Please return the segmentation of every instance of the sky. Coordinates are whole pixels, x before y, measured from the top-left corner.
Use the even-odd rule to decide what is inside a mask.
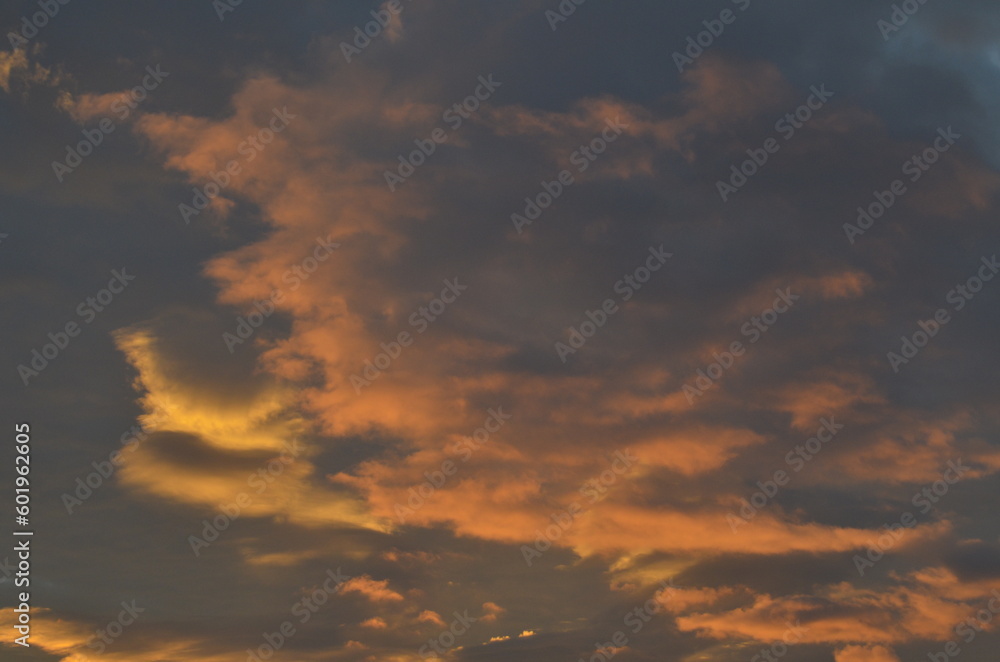
[[[0,659],[36,662],[419,662],[608,662],[983,662],[996,659],[1000,618],[1000,420],[997,342],[1000,261],[1000,6],[985,0],[711,0],[492,0],[209,1],[0,1],[0,264],[4,518],[0,571]],[[28,486],[25,521],[16,521],[15,487]]]

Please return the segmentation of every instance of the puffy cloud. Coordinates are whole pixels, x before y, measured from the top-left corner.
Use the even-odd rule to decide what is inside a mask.
[[[482,606],[484,614],[481,618],[482,621],[487,622],[494,622],[507,611],[507,610],[493,602],[485,602]]]
[[[363,576],[359,577],[354,577],[350,579],[342,585],[341,591],[345,593],[357,593],[376,603],[381,602],[399,602],[404,599],[401,594],[389,588],[387,580],[374,580],[368,576]]]
[[[448,626],[438,613],[430,610],[423,610],[418,616],[418,621],[432,624],[443,628]]]

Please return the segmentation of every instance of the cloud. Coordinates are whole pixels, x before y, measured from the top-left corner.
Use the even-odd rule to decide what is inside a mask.
[[[12,82],[25,87],[41,85],[42,86],[58,86],[64,77],[58,69],[47,68],[38,62],[36,58],[41,49],[36,45],[29,56],[29,51],[22,48],[16,48],[11,51],[0,51],[0,88],[9,94],[12,89]]]
[[[118,474],[124,487],[167,500],[214,511],[221,505],[237,503],[240,493],[251,501],[241,514],[253,517],[275,517],[305,526],[346,525],[381,530],[384,526],[367,515],[362,503],[344,491],[335,491],[315,479],[315,466],[311,461],[317,450],[305,442],[309,427],[293,409],[290,390],[266,378],[235,380],[233,371],[213,371],[205,364],[198,365],[191,355],[177,352],[179,336],[160,335],[173,325],[193,320],[191,314],[181,313],[150,324],[118,330],[115,341],[137,372],[134,384],[140,395],[139,402],[145,412],[139,417],[149,439],[129,449]]]
[[[388,580],[373,580],[370,576],[353,577],[342,585],[341,592],[345,593],[349,593],[353,592],[362,595],[373,602],[399,602],[404,599],[402,595],[388,587]]]
[[[442,628],[448,626],[438,613],[428,610],[424,610],[419,615],[417,620],[421,622],[426,622]]]
[[[899,662],[899,657],[889,649],[883,646],[866,646],[854,645],[838,649],[835,653],[835,662]]]
[[[492,602],[485,602],[482,606],[484,614],[480,619],[484,622],[494,622],[507,611],[504,608]]]
[[[580,498],[582,484],[608,468],[593,453],[613,439],[649,459],[556,543],[582,554],[615,554],[631,549],[712,554],[735,550],[767,554],[844,551],[864,547],[874,530],[782,519],[776,509],[733,537],[718,504],[646,506],[658,498],[652,481],[660,468],[688,477],[710,475],[778,439],[778,430],[705,422],[701,417],[749,403],[763,415],[787,414],[796,435],[816,430],[822,417],[837,416],[860,427],[888,404],[880,384],[860,367],[824,368],[772,379],[748,396],[741,388],[742,366],[709,398],[692,410],[679,390],[695,369],[669,363],[649,336],[627,340],[638,352],[588,346],[578,369],[560,374],[555,356],[517,368],[517,361],[561,337],[566,325],[602,300],[597,298],[538,312],[532,334],[509,332],[531,292],[505,293],[500,267],[527,251],[542,251],[559,217],[539,221],[531,230],[534,247],[514,241],[501,213],[484,239],[469,245],[470,260],[452,259],[442,271],[414,259],[421,248],[449,241],[466,219],[442,201],[447,186],[464,181],[489,198],[498,184],[485,172],[454,167],[451,157],[439,156],[393,194],[380,178],[398,148],[433,122],[433,102],[376,74],[360,77],[352,67],[332,71],[328,86],[292,87],[268,75],[249,79],[232,99],[233,114],[217,120],[159,114],[143,116],[138,127],[170,167],[200,183],[238,152],[236,146],[274,107],[287,107],[297,118],[223,195],[254,201],[273,231],[264,238],[209,260],[205,272],[219,287],[219,303],[246,307],[280,289],[287,295],[275,307],[292,321],[288,336],[257,338],[261,368],[286,384],[300,384],[295,407],[321,421],[325,434],[394,440],[393,450],[330,476],[332,484],[362,493],[371,517],[392,521],[428,472],[455,458],[454,448],[482,424],[483,411],[501,401],[516,417],[406,520],[406,526],[449,527],[458,535],[506,543],[530,542],[554,512]],[[620,141],[580,177],[592,186],[646,185],[656,161],[679,153],[696,164],[738,149],[726,126],[748,127],[801,99],[773,65],[710,57],[684,77],[685,88],[672,99],[673,115],[610,97],[581,99],[563,111],[544,111],[493,102],[468,123],[468,140],[505,139],[505,149],[532,149],[552,177],[575,146],[592,138],[610,117],[629,125]],[[866,270],[825,261],[812,268],[789,263],[757,278],[718,309],[717,322],[736,326],[722,337],[677,338],[686,365],[702,366],[739,334],[739,321],[771,304],[775,288],[790,286],[812,300],[799,314],[814,325],[819,304],[870,306],[876,282]],[[666,296],[640,293],[623,307],[633,329],[654,326],[689,306],[665,285]],[[801,142],[825,141],[853,127],[872,130],[872,116],[836,104]],[[456,276],[471,288],[421,333],[410,316],[437,295],[443,279]],[[319,235],[342,244],[335,257],[293,288],[282,277],[306,255]],[[415,340],[364,389],[351,380],[404,330]],[[828,334],[818,330],[806,345],[782,348],[787,362],[814,355]],[[528,260],[528,282],[545,282],[550,265]],[[947,531],[948,524],[921,526],[913,539],[929,540]],[[586,264],[597,252],[583,240],[572,263]],[[352,138],[363,125],[381,137],[364,145]],[[844,329],[863,322],[863,314],[845,311]],[[395,110],[411,106],[421,110],[414,119]],[[540,344],[533,340],[545,326],[550,340]],[[464,141],[453,145],[456,155],[469,150]],[[614,276],[603,287],[613,293]]]
[[[86,623],[75,617],[46,608],[32,606],[32,629],[29,641],[32,646],[55,656],[62,662],[85,662],[98,656],[110,662],[156,662],[183,658],[198,662],[235,662],[239,658],[232,651],[218,650],[209,637],[201,638],[178,632],[169,632],[165,629],[144,629],[138,620],[121,635],[122,639],[113,639],[110,645],[97,638],[95,631],[106,627],[107,623]],[[0,625],[9,630],[18,619],[12,609],[0,610]],[[4,648],[15,646],[4,641]]]
[[[993,203],[998,181],[975,158],[958,149],[855,249],[838,233],[855,200],[896,169],[918,141],[897,135],[875,113],[841,94],[739,192],[739,205],[717,200],[715,182],[773,131],[774,122],[804,99],[779,64],[712,53],[682,75],[679,88],[663,96],[595,93],[536,104],[497,94],[392,193],[384,177],[439,123],[461,81],[402,80],[375,62],[330,66],[318,77],[291,80],[254,70],[218,114],[149,113],[134,125],[160,163],[191,186],[203,186],[232,160],[243,169],[190,224],[216,224],[237,240],[203,262],[220,310],[242,315],[280,290],[272,322],[231,357],[215,339],[212,352],[170,346],[179,330],[138,325],[118,333],[117,343],[135,369],[143,414],[153,433],[120,470],[123,487],[148,497],[205,510],[246,486],[247,474],[272,461],[289,439],[306,437],[306,449],[248,512],[332,536],[346,527],[389,533],[393,551],[373,556],[380,565],[345,586],[384,612],[363,620],[351,639],[382,659],[407,656],[374,635],[439,624],[448,609],[434,602],[417,608],[392,587],[441,583],[442,540],[498,567],[521,562],[520,552],[573,503],[587,505],[546,557],[558,567],[540,586],[593,571],[622,594],[649,587],[665,569],[752,553],[782,564],[792,555],[820,559],[863,549],[878,533],[876,516],[895,511],[895,486],[933,479],[944,458],[972,453],[977,462],[970,484],[996,471],[996,454],[968,417],[972,405],[931,397],[944,383],[928,379],[915,397],[877,365],[891,320],[924,310],[924,295],[893,291],[893,279],[908,271],[901,242],[924,248],[949,218],[977,227]],[[890,647],[940,632],[960,610],[927,573],[922,580],[895,577],[878,589],[831,583],[811,594],[704,585],[682,591],[673,607],[685,638],[774,640],[796,618],[809,627],[808,641],[837,652],[838,662],[892,659]],[[832,415],[849,427],[774,504],[734,534],[725,515]],[[789,288],[803,298],[692,406],[680,389],[736,339],[749,344],[741,325],[772,304],[775,288]],[[589,606],[571,604],[542,624],[504,594],[477,597],[487,625],[502,617],[534,644],[545,640],[552,623],[577,622]],[[906,563],[931,555],[970,524],[948,511],[915,528],[893,555]],[[576,182],[522,234],[509,217],[566,167]],[[326,540],[289,553],[240,544],[249,567],[290,568],[319,559],[333,544]],[[611,296],[620,308],[568,362],[561,362],[552,348]],[[643,262],[649,246],[665,246],[676,255],[666,268],[624,302],[614,285]],[[610,120],[628,126],[585,171],[576,171],[570,155],[598,136]],[[641,459],[591,504],[585,486],[608,472],[616,449],[629,449]],[[288,128],[249,158],[241,149],[277,108],[295,115]],[[422,329],[412,322],[455,277],[470,288]],[[869,509],[827,509],[800,495],[818,486],[865,501]],[[304,278],[297,273],[319,238],[341,244],[336,254]],[[481,447],[469,445],[491,407],[513,414]],[[408,46],[424,24],[418,16],[389,26],[388,40]],[[76,117],[94,117],[107,99],[77,98]],[[656,570],[613,573],[640,558]],[[442,485],[433,477],[449,463],[458,469]],[[394,346],[403,331],[414,340],[404,348]],[[399,503],[413,508],[398,522]]]
[[[675,588],[662,590],[657,596],[664,608],[671,613],[683,613],[698,608],[709,607],[723,599],[736,594],[736,590],[730,587],[724,587],[719,589],[709,588]]]
[[[698,613],[677,617],[677,625],[681,630],[695,632],[700,636],[718,639],[734,637],[766,642],[779,641],[793,624],[798,629],[796,643],[857,644],[838,647],[837,660],[894,660],[894,654],[887,646],[918,641],[949,641],[954,635],[954,628],[981,607],[982,600],[990,595],[986,586],[964,585],[953,576],[934,569],[927,569],[899,579],[897,584],[879,589],[856,587],[846,582],[820,587],[811,595],[792,595],[780,597],[757,595],[747,604],[738,608],[712,613]]]

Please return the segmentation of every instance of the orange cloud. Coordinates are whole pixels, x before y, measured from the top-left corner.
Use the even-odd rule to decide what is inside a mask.
[[[484,622],[494,622],[502,615],[507,611],[504,608],[492,602],[486,602],[482,604],[484,615],[479,618]]]
[[[899,662],[899,657],[890,649],[884,646],[866,646],[855,645],[843,647],[835,651],[835,662]]]
[[[349,593],[353,592],[364,596],[373,602],[398,602],[404,599],[402,595],[388,587],[388,580],[374,580],[366,575],[358,577],[353,577],[342,585],[341,590],[342,593]]]
[[[845,582],[818,588],[812,595],[774,597],[757,594],[747,606],[715,613],[698,613],[677,617],[679,629],[715,639],[734,637],[763,642],[780,640],[792,624],[799,629],[797,643],[856,644],[838,648],[837,660],[891,662],[896,659],[886,645],[920,641],[949,641],[954,635],[954,627],[982,607],[981,600],[990,594],[981,585],[977,593],[954,590],[957,580],[938,570],[928,569],[898,580],[895,585],[880,589],[857,587]],[[964,600],[956,601],[955,595],[965,595]]]
[[[384,619],[377,617],[373,617],[364,621],[360,624],[362,628],[363,627],[373,629],[385,629],[388,627]]]
[[[418,616],[417,621],[429,623],[443,628],[447,626],[446,622],[441,617],[438,613],[430,610],[423,610]]]

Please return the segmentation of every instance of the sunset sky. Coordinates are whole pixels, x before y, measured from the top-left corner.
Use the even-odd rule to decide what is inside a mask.
[[[43,662],[415,662],[436,657],[449,662],[995,662],[1000,641],[1000,353],[1000,8],[994,0],[666,0],[306,0],[0,1],[0,274],[4,426],[0,660]],[[16,644],[19,597],[14,584],[14,424],[31,425],[31,648]]]

